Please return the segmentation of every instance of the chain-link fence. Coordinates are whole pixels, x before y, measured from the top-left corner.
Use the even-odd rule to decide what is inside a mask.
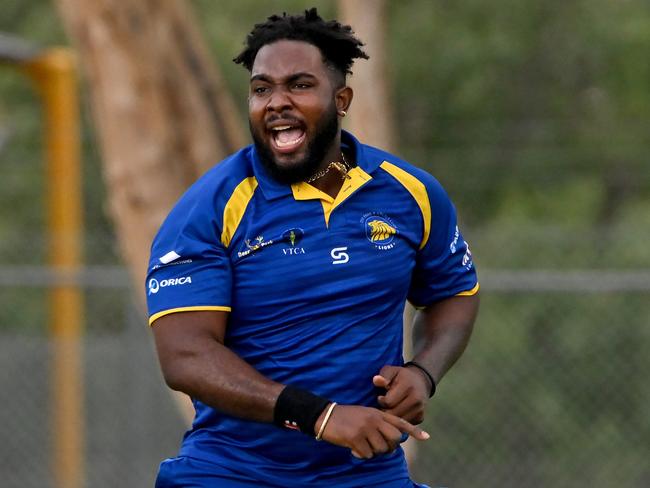
[[[650,273],[548,272],[508,273],[484,272],[483,279],[482,309],[470,347],[459,364],[444,381],[429,409],[428,430],[434,438],[422,451],[415,466],[416,475],[434,486],[547,487],[641,487],[650,485],[650,415],[650,387],[643,374],[650,366]]]
[[[421,445],[413,470],[414,477],[433,486],[566,487],[644,487],[650,485],[650,415],[650,387],[643,372],[650,370],[650,272],[503,272],[482,270],[482,309],[469,350],[443,383],[430,405],[426,427],[433,439]],[[95,488],[152,486],[159,460],[175,454],[185,425],[161,378],[146,323],[136,306],[122,270],[98,267],[83,272],[88,330],[83,339],[85,441],[85,486]],[[5,321],[11,309],[17,321],[42,320],[39,327],[2,323],[0,346],[0,391],[4,392],[0,418],[0,485],[4,488],[54,488],[52,477],[50,378],[51,346],[46,333],[46,309],[38,310],[55,278],[40,267],[4,267],[0,269],[0,303]]]
[[[137,487],[152,486],[159,460],[175,453],[184,427],[182,419],[162,380],[145,322],[133,303],[132,293],[121,270],[99,268],[89,278],[98,277],[98,283],[86,283],[84,290],[87,305],[84,320],[89,326],[82,339],[83,375],[83,421],[78,423],[83,432],[85,487]],[[36,327],[18,323],[2,323],[0,335],[0,387],[3,394],[3,405],[0,411],[0,485],[4,488],[54,488],[53,469],[54,456],[52,384],[53,342],[48,336],[46,319]],[[35,282],[53,282],[53,276],[44,269],[33,267],[7,267],[0,269],[0,302],[5,311],[11,309],[21,315],[20,302],[12,301],[13,297],[20,295],[31,297],[31,311],[26,309],[28,320],[47,314],[46,310],[34,311],[39,308],[38,297],[44,305],[47,289],[34,289]],[[111,275],[108,280],[100,277],[105,273]],[[16,285],[8,287],[10,281],[15,281]]]

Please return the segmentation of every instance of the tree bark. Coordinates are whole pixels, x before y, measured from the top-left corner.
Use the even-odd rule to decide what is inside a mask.
[[[108,195],[108,208],[114,224],[123,259],[128,267],[139,301],[144,304],[144,283],[151,241],[163,220],[177,199],[193,181],[212,165],[245,144],[244,132],[235,107],[209,54],[186,2],[178,0],[55,0],[69,36],[76,47],[85,72],[95,125],[102,150],[103,169]],[[176,399],[187,422],[191,421],[193,409],[187,395],[175,394]]]
[[[387,29],[385,0],[338,0],[338,9],[341,23],[352,25],[356,35],[365,43],[364,49],[369,56],[370,60],[358,60],[353,67],[353,74],[348,81],[354,92],[353,102],[349,113],[346,117],[345,127],[350,129],[362,142],[390,151],[395,150],[396,140],[393,122],[393,114],[390,93],[391,91],[386,60],[386,45]]]
[[[230,98],[201,38],[186,2],[178,0],[55,0],[67,31],[77,49],[85,72],[97,134],[102,148],[104,174],[108,195],[108,205],[123,256],[137,290],[142,290],[151,240],[170,208],[189,185],[209,167],[244,144],[245,138],[234,104]],[[142,303],[145,297],[140,292],[138,297]]]

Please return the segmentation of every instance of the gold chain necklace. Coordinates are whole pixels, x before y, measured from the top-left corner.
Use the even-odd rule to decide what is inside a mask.
[[[351,177],[347,174],[350,170],[350,165],[346,160],[344,155],[341,151],[342,162],[337,161],[333,162],[330,162],[328,166],[324,169],[313,175],[308,179],[306,181],[307,183],[311,183],[323,177],[331,171],[329,170],[336,169],[341,175],[342,180]]]

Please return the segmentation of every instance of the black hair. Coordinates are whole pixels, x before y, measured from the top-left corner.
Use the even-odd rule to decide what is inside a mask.
[[[360,48],[365,45],[355,36],[351,26],[342,24],[335,20],[325,21],[318,15],[316,7],[305,11],[304,15],[272,15],[263,23],[256,24],[245,40],[245,48],[233,61],[238,64],[242,64],[247,70],[251,71],[257,53],[264,46],[280,40],[294,40],[307,42],[317,47],[321,52],[325,63],[339,71],[344,81],[346,75],[353,73],[350,69],[356,58],[368,59],[370,57]]]

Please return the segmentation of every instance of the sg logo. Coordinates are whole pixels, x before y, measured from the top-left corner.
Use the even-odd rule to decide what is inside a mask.
[[[346,247],[338,247],[332,249],[330,254],[332,259],[333,259],[332,264],[336,265],[339,264],[346,264],[349,260],[349,254],[346,252],[348,248]]]

